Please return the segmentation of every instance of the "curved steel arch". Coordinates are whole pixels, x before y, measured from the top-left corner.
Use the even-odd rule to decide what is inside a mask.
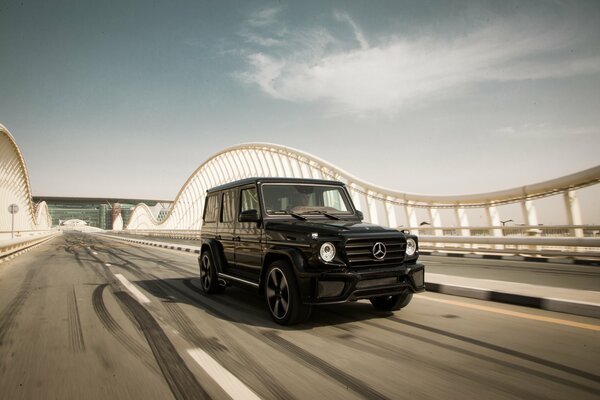
[[[13,137],[5,126],[0,123],[0,231],[10,231],[12,226],[12,218],[7,209],[10,204],[18,204],[19,212],[14,215],[14,231],[48,230],[51,226],[51,217],[45,201],[35,205],[32,200],[30,184],[27,170],[23,156]]]
[[[488,214],[488,225],[493,226],[501,225],[496,206],[521,202],[526,221],[532,225],[536,218],[531,201],[538,198],[560,194],[564,194],[569,220],[573,224],[582,223],[575,194],[575,189],[600,183],[600,166],[570,175],[536,184],[500,191],[478,194],[444,196],[413,194],[387,188],[367,182],[322,159],[305,152],[281,145],[265,143],[249,143],[229,147],[216,154],[200,165],[184,184],[164,221],[158,222],[147,207],[141,203],[134,210],[125,229],[196,230],[201,228],[205,192],[209,188],[236,180],[254,176],[292,177],[334,179],[346,183],[358,208],[364,210],[365,220],[389,226],[398,226],[399,213],[403,210],[406,223],[412,227],[417,226],[415,208],[422,208],[428,211],[434,226],[442,226],[439,209],[454,209],[459,227],[469,226],[465,211],[466,208],[484,208]]]

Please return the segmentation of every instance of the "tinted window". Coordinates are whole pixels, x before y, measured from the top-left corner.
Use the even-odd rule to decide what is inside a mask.
[[[218,203],[218,195],[214,194],[209,196],[206,201],[204,213],[204,222],[216,222],[219,214]]]
[[[336,186],[301,184],[264,184],[262,187],[265,207],[268,214],[279,214],[292,211],[299,214],[306,213],[318,213],[322,212],[347,214],[352,212],[349,199],[342,187]]]
[[[240,211],[255,210],[259,211],[259,204],[257,192],[256,188],[252,188],[248,189],[243,189],[241,192],[241,198]]]
[[[234,219],[235,210],[234,203],[234,191],[228,191],[223,194],[223,202],[222,207],[221,222],[232,222]]]

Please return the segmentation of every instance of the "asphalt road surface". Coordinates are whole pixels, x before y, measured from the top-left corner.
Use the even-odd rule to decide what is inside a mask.
[[[417,294],[407,308],[394,313],[376,312],[367,301],[315,308],[310,322],[291,328],[282,328],[271,321],[263,299],[249,290],[229,287],[224,294],[208,297],[198,294],[197,264],[196,255],[130,244],[90,234],[66,233],[0,266],[0,399],[201,399],[205,398],[322,399],[454,399],[583,399],[600,398],[600,325],[599,320],[430,293]]]

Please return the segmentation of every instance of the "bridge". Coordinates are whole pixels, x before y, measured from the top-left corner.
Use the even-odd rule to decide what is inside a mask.
[[[257,143],[229,147],[202,163],[184,184],[164,219],[158,220],[146,204],[138,204],[126,221],[116,214],[111,230],[54,227],[46,203],[33,203],[25,161],[13,136],[0,124],[0,398],[148,398],[155,399],[237,398],[370,398],[441,397],[586,399],[600,397],[600,376],[597,369],[600,352],[600,311],[599,228],[580,205],[581,192],[598,190],[600,166],[548,181],[491,193],[447,196],[412,194],[371,184],[311,154],[280,145]],[[333,179],[344,182],[367,221],[419,234],[421,259],[426,266],[427,292],[418,294],[407,308],[392,313],[379,312],[363,302],[316,307],[310,322],[286,330],[270,321],[263,300],[247,290],[230,287],[225,295],[206,297],[199,293],[197,257],[206,189],[251,176],[303,177]],[[559,205],[565,225],[549,224],[538,210],[547,200]],[[7,212],[15,204],[16,214]]]

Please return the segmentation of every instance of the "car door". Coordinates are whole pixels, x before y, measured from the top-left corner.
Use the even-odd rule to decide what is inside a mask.
[[[228,190],[223,192],[222,197],[222,201],[219,219],[218,232],[224,255],[227,262],[224,268],[226,273],[230,273],[234,272],[236,268],[235,251],[235,237],[236,201],[235,190]]]
[[[260,220],[260,208],[257,189],[255,185],[240,188],[237,212],[237,219],[235,252],[236,266],[236,271],[242,276],[249,279],[254,282],[258,283],[263,260],[263,242],[262,238],[263,234],[263,226],[261,222],[239,222],[239,216],[242,211],[257,210]]]

